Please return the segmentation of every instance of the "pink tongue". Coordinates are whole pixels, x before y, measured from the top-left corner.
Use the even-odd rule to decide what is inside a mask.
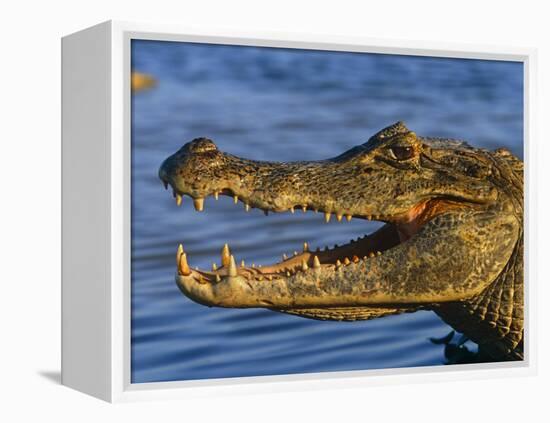
[[[401,221],[401,223],[396,224],[397,229],[400,240],[400,242],[405,242],[419,231],[422,225],[419,218],[426,209],[426,204],[427,203],[423,202],[412,208],[407,214]]]

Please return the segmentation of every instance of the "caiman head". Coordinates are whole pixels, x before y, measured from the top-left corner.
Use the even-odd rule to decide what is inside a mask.
[[[203,211],[204,197],[226,195],[245,203],[245,209],[256,208],[275,213],[292,212],[297,208],[323,213],[326,221],[357,218],[386,222],[379,230],[349,243],[322,251],[304,245],[303,252],[273,264],[260,267],[239,267],[226,244],[222,251],[222,265],[209,271],[192,269],[182,245],[178,248],[176,282],[185,295],[201,304],[225,307],[262,307],[319,318],[340,319],[365,318],[452,301],[458,301],[475,296],[495,280],[508,261],[521,232],[522,202],[504,184],[498,154],[473,148],[462,142],[420,137],[399,122],[373,135],[368,141],[334,158],[319,161],[280,163],[248,160],[221,152],[211,140],[201,137],[188,143],[162,163],[158,174],[166,187],[171,186],[178,206],[185,194],[192,197],[196,211]]]

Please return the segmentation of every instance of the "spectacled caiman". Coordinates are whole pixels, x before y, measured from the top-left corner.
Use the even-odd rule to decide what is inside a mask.
[[[266,212],[293,212],[295,208],[324,213],[325,221],[357,218],[386,222],[375,232],[336,248],[314,251],[304,244],[303,252],[264,267],[238,267],[226,244],[222,251],[222,265],[209,271],[190,268],[183,246],[178,247],[176,282],[182,292],[196,302],[210,306],[245,308],[259,307],[316,319],[355,321],[423,309],[432,310],[451,326],[479,345],[479,349],[495,360],[523,360],[524,287],[523,280],[523,163],[506,149],[491,151],[473,147],[462,141],[418,136],[400,122],[379,131],[365,143],[328,160],[281,163],[249,160],[221,152],[210,138],[198,138],[188,143],[162,163],[158,174],[166,187],[171,186],[177,205],[181,204],[183,194],[191,196],[196,210],[203,211],[205,197],[227,195],[245,204],[245,209],[260,208]]]

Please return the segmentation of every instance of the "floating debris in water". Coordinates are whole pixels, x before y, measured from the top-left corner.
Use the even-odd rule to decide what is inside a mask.
[[[131,77],[131,87],[133,92],[141,91],[152,88],[157,85],[157,81],[153,76],[146,74],[138,72],[132,72]]]

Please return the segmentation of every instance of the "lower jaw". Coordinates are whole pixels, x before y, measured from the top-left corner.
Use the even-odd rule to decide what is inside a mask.
[[[386,251],[398,245],[403,239],[398,225],[387,223],[372,234],[366,235],[343,245],[336,245],[331,250],[326,246],[324,250],[318,249],[310,249],[308,244],[304,243],[303,251],[288,257],[284,254],[282,261],[270,265],[245,267],[244,261],[240,264],[235,262],[227,245],[222,249],[221,268],[214,265],[212,271],[207,271],[198,269],[192,270],[197,280],[202,283],[219,282],[223,277],[231,275],[232,270],[235,275],[239,275],[254,279],[269,279],[279,277],[289,276],[297,272],[306,270],[309,268],[318,266],[325,267],[335,267],[344,266],[381,255]],[[184,249],[180,246],[177,258],[179,276],[187,276],[191,271],[186,262],[182,266],[181,255]],[[231,269],[231,261],[233,261],[234,269]]]

